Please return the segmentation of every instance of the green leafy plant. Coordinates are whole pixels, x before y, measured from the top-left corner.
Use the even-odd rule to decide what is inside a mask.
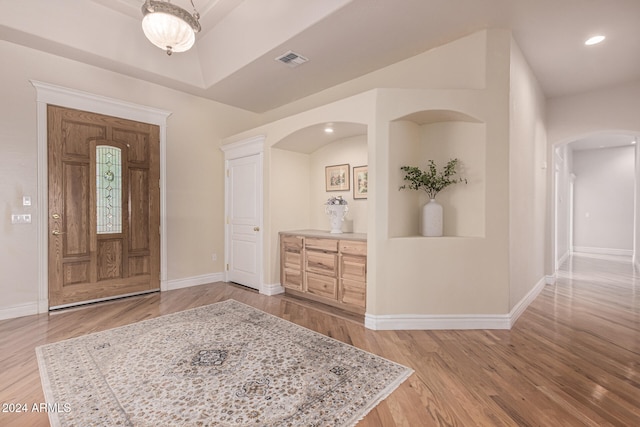
[[[439,172],[433,160],[429,160],[427,169],[424,171],[418,167],[412,166],[402,166],[401,168],[405,173],[404,179],[409,184],[401,185],[400,190],[407,188],[414,190],[421,190],[425,191],[430,199],[434,199],[438,193],[450,185],[463,182],[467,183],[466,178],[457,177],[458,172],[456,169],[459,163],[459,159],[455,158],[449,160],[442,170]]]

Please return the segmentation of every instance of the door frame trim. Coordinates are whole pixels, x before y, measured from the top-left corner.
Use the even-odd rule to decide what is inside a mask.
[[[160,282],[162,291],[167,290],[167,275],[166,208],[166,139],[167,119],[173,112],[159,109],[51,84],[35,80],[29,80],[36,90],[37,114],[38,177],[37,186],[37,210],[38,214],[35,219],[37,227],[38,273],[38,313],[45,313],[49,311],[48,292],[48,165],[47,105],[49,104],[127,119],[159,126],[160,163]]]
[[[264,282],[264,235],[265,231],[264,224],[264,177],[263,173],[264,169],[264,148],[266,135],[258,135],[246,139],[223,145],[219,148],[223,151],[225,160],[224,166],[225,198],[225,233],[224,252],[225,256],[224,279],[227,282],[229,274],[226,266],[229,262],[230,240],[230,227],[228,222],[230,201],[229,180],[227,173],[229,169],[229,161],[241,158],[255,155],[259,155],[259,173],[261,184],[258,189],[258,214],[260,231],[257,237],[257,244],[259,249],[259,253],[257,257],[257,268],[259,272],[258,278],[259,282],[259,293],[271,295]]]

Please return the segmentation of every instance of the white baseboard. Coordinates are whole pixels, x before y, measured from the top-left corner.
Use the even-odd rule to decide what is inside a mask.
[[[629,256],[629,257],[633,256],[633,250],[629,250],[609,248],[586,247],[574,246],[573,249],[574,252],[582,253],[595,254],[605,255],[622,256]]]
[[[565,261],[570,257],[571,253],[568,249],[562,256],[561,256],[557,263],[558,267],[562,266]]]
[[[39,305],[37,301],[28,303],[20,304],[12,306],[0,308],[0,320],[4,320],[9,319],[26,316],[37,314],[39,313]]]
[[[264,295],[271,296],[284,293],[285,291],[284,287],[281,284],[278,283],[274,284],[264,284],[261,286],[260,293]]]
[[[365,316],[365,327],[374,330],[452,330],[489,329],[509,329],[509,315],[503,315],[407,315],[403,314],[395,315],[372,315],[367,313]]]
[[[544,289],[546,282],[548,276],[545,276],[537,282],[535,286],[512,308],[509,315],[510,319],[510,323],[509,330],[513,326],[520,316],[526,309],[535,299],[540,293]]]
[[[162,291],[173,290],[180,289],[193,286],[197,286],[211,283],[216,282],[224,281],[224,275],[221,271],[220,273],[215,273],[197,276],[190,277],[181,279],[176,279],[167,281],[165,286],[162,287]]]
[[[516,304],[509,314],[439,315],[414,315],[410,314],[388,315],[379,315],[365,314],[365,327],[374,330],[463,330],[486,329],[510,329],[520,316],[544,288],[547,279],[546,277],[539,280],[524,298]]]

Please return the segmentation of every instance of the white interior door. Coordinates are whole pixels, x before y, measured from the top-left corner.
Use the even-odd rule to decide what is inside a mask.
[[[227,160],[227,234],[228,238],[227,257],[227,280],[260,290],[261,286],[262,251],[262,209],[261,184],[262,180],[261,153],[248,156]]]

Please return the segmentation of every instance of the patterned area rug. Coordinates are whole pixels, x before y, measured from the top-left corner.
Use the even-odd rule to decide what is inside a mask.
[[[44,392],[49,407],[61,409],[48,412],[52,426],[352,426],[411,375],[411,369],[358,349],[233,300],[222,302],[36,348]]]

